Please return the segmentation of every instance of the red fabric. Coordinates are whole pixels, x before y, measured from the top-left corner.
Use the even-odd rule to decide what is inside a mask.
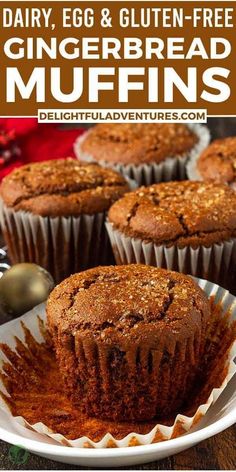
[[[38,124],[36,119],[18,118],[19,119],[10,118],[8,119],[0,118],[0,128],[7,130],[15,130],[16,137],[18,145],[21,150],[21,154],[18,158],[13,158],[5,166],[0,169],[0,180],[12,170],[15,168],[27,163],[66,157],[74,157],[73,144],[77,137],[84,132],[84,129],[63,129],[57,125],[53,124]]]
[[[15,131],[16,136],[20,137],[19,136],[27,134],[32,130],[37,128],[38,124],[37,119],[25,118],[0,118],[0,128],[2,128],[6,131],[10,131],[14,129]]]

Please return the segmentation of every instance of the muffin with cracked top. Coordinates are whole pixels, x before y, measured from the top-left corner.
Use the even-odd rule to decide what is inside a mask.
[[[175,414],[188,397],[195,383],[205,344],[207,327],[210,315],[210,306],[205,294],[189,276],[144,265],[121,266],[97,267],[70,277],[57,286],[50,295],[47,305],[47,317],[49,330],[53,338],[60,369],[67,389],[76,404],[84,409],[89,416],[118,420],[146,420]]]
[[[166,124],[160,123],[124,123],[120,124],[99,124],[90,129],[87,133],[78,139],[78,143],[75,144],[75,150],[78,158],[85,159],[89,159],[107,166],[113,167],[120,171],[131,178],[136,180],[139,185],[148,185],[157,182],[184,178],[186,160],[195,148],[202,151],[209,141],[209,135],[208,130],[204,127],[196,127],[193,129],[184,124],[178,123],[170,123]]]
[[[106,213],[110,206],[129,189],[127,182],[121,175],[111,169],[105,169],[98,165],[79,162],[69,158],[29,164],[16,169],[3,179],[0,189],[0,193],[2,201],[1,216],[1,223],[4,237],[8,246],[10,258],[13,263],[26,261],[37,263],[50,271],[57,281],[75,272],[100,263],[105,263],[109,257],[109,242],[106,237],[104,222]]]
[[[224,286],[230,264],[231,266],[231,275],[235,267],[236,249],[236,193],[226,185],[210,183],[187,181],[156,184],[149,187],[143,187],[123,197],[111,207],[108,213],[108,223],[107,227],[115,255],[118,263],[143,262],[195,275],[218,282],[219,278]]]

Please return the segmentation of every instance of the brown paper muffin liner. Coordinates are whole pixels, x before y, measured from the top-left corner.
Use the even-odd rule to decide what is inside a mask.
[[[91,448],[124,447],[149,444],[175,438],[189,432],[207,412],[209,408],[224,392],[225,387],[236,372],[236,367],[233,361],[236,354],[235,331],[236,310],[235,299],[229,292],[216,285],[199,279],[198,283],[212,301],[212,320],[209,336],[209,345],[213,343],[217,352],[217,356],[212,352],[210,346],[204,355],[207,364],[210,357],[213,361],[207,375],[207,385],[204,384],[197,396],[197,402],[183,413],[177,415],[172,420],[157,424],[155,421],[138,423],[124,423],[109,422],[94,418],[82,417],[74,411],[70,402],[66,397],[59,376],[57,365],[53,351],[50,345],[50,338],[45,327],[45,304],[40,305],[25,315],[2,326],[0,334],[0,416],[1,428],[7,427],[9,420],[20,435],[30,437],[30,431],[35,440],[35,433],[39,434],[40,441],[48,438],[56,444],[72,447]],[[35,415],[37,410],[37,422],[31,420]],[[22,407],[26,407],[26,413],[22,415]],[[74,428],[74,435],[71,439],[71,432]]]
[[[207,147],[210,141],[210,133],[207,127],[199,124],[188,124],[189,128],[197,135],[198,141],[195,145],[192,150],[183,155],[179,156],[166,158],[163,162],[136,165],[132,164],[112,164],[106,161],[106,156],[104,156],[104,161],[98,162],[105,167],[111,167],[119,172],[123,175],[135,180],[140,185],[146,185],[146,186],[163,181],[180,180],[184,180],[186,177],[186,165],[189,159],[200,155],[203,150]],[[81,144],[88,135],[89,131],[87,131],[74,142],[74,151],[77,158],[83,160],[90,162],[96,162],[92,155],[89,155],[81,150]]]
[[[110,244],[105,228],[105,220],[106,216],[105,212],[92,215],[83,215],[76,217],[57,217],[53,218],[34,215],[27,212],[19,211],[15,211],[6,207],[1,201],[0,206],[0,222],[5,241],[8,247],[8,251],[10,259],[13,263],[26,262],[33,262],[43,267],[51,273],[55,280],[57,282],[74,273],[98,265],[105,265],[114,261]]]
[[[119,230],[115,229],[111,223],[106,222],[106,226],[109,236],[115,259],[117,264],[122,264],[143,263],[149,265],[160,267],[207,279],[220,285],[229,287],[235,290],[235,273],[233,269],[236,265],[236,237],[221,243],[214,244],[209,247],[200,246],[197,248],[188,247],[180,248],[174,245],[167,247],[163,245],[158,245],[152,242],[145,242],[138,238],[133,238],[122,234]]]

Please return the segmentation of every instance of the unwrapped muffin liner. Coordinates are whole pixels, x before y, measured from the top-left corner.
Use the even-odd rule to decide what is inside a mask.
[[[154,242],[146,242],[138,238],[130,237],[125,235],[113,227],[113,224],[106,222],[106,226],[115,258],[117,264],[143,263],[149,265],[160,267],[188,274],[210,280],[224,286],[229,285],[231,278],[233,278],[231,267],[235,267],[236,261],[236,237],[221,243],[216,243],[209,247],[201,246],[195,248],[188,246],[180,248],[175,244],[169,247],[162,245],[155,244]]]
[[[45,268],[52,274],[56,281],[59,281],[73,273],[80,271],[92,266],[103,265],[111,262],[112,254],[109,241],[105,229],[105,224],[106,213],[104,212],[91,215],[83,215],[76,217],[72,216],[68,217],[44,217],[21,211],[15,211],[6,207],[1,201],[0,206],[0,222],[8,247],[10,258],[15,262],[33,262]]]
[[[159,163],[152,162],[148,164],[142,164],[138,165],[132,164],[117,164],[106,161],[106,156],[104,156],[104,160],[99,161],[100,164],[106,167],[111,167],[125,176],[135,180],[140,185],[149,185],[163,181],[180,180],[184,180],[186,177],[186,167],[188,160],[199,156],[203,150],[207,147],[210,141],[210,133],[207,127],[199,124],[188,124],[188,127],[198,136],[198,141],[190,151],[180,156],[166,158],[165,160]],[[78,137],[74,144],[74,151],[77,158],[89,162],[97,162],[92,156],[82,151],[81,145],[90,131],[89,131]]]
[[[4,396],[0,397],[0,408],[1,428],[10,421],[20,435],[30,437],[30,430],[32,433],[32,438],[36,439],[35,433],[38,433],[40,442],[45,436],[45,443],[50,438],[56,444],[72,447],[90,447],[95,448],[118,447],[126,447],[134,445],[143,445],[162,440],[166,440],[187,433],[207,412],[209,408],[219,397],[236,371],[236,367],[233,361],[236,354],[236,341],[230,349],[226,363],[228,368],[225,379],[219,388],[214,388],[211,392],[206,403],[200,405],[192,417],[179,414],[176,417],[172,426],[168,426],[157,424],[148,434],[136,434],[135,430],[131,433],[117,441],[108,431],[99,442],[94,442],[88,437],[84,436],[73,440],[69,440],[60,434],[55,433],[42,423],[30,424],[22,417],[13,417],[9,409],[8,405],[4,400]],[[15,336],[24,343],[24,332],[22,326],[22,322],[38,342],[43,342],[43,338],[38,323],[38,317],[45,322],[45,305],[41,304],[25,315],[3,326],[0,335],[0,342],[6,343],[11,349],[15,348],[16,343]],[[222,311],[219,316],[223,317],[226,312],[231,314],[227,322],[230,323],[236,319],[236,309],[235,298],[227,291],[216,285],[204,280],[198,280],[199,284],[209,297],[214,296],[214,303],[220,303],[222,307]],[[0,349],[0,372],[2,362],[9,361]],[[3,384],[0,377],[0,390],[4,395],[9,396]]]

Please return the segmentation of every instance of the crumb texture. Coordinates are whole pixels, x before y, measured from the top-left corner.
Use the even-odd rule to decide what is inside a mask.
[[[190,245],[194,247],[201,245],[209,246],[215,243],[225,241],[236,235],[236,193],[225,184],[183,181],[157,184],[147,187],[143,187],[123,197],[110,208],[108,216],[114,227],[130,237],[136,237],[146,241],[150,241],[168,246],[175,244],[182,247]]]
[[[114,202],[128,190],[128,186],[126,180],[118,173],[110,169],[105,169],[96,164],[91,164],[80,162],[74,159],[69,158],[29,164],[16,169],[3,179],[0,189],[1,196],[6,206],[12,208],[17,211],[21,210],[44,216],[64,216],[86,214],[93,214],[99,212],[106,211],[110,206]]]
[[[198,160],[197,165],[198,170],[203,179],[206,180],[225,183],[232,184],[236,182],[236,137],[229,137],[222,139],[218,139],[212,142],[203,152]]]
[[[47,305],[47,313],[48,325],[54,341],[58,362],[67,387],[76,403],[80,402],[88,415],[122,420],[126,419],[137,420],[151,419],[165,411],[166,416],[183,403],[184,396],[192,386],[205,344],[205,333],[210,314],[210,307],[206,295],[189,276],[144,265],[137,265],[99,267],[73,275],[56,287],[50,296]]]
[[[95,160],[100,161],[104,160],[112,163],[135,164],[139,164],[153,162],[160,162],[164,160],[168,157],[172,157],[184,154],[193,148],[198,139],[196,135],[184,124],[162,124],[156,123],[154,124],[100,124],[91,129],[81,144],[81,151],[92,156]]]

